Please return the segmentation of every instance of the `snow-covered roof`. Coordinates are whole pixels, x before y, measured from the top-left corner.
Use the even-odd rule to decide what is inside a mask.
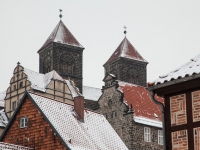
[[[144,87],[137,85],[121,81],[118,80],[118,84],[119,84],[118,90],[124,94],[124,103],[130,106],[132,105],[134,112],[134,118],[138,118],[134,121],[138,122],[142,120],[142,123],[144,124],[155,126],[157,125],[154,123],[156,119],[156,121],[161,123],[162,119],[162,108],[158,105],[154,103],[151,99],[149,91]],[[161,102],[161,103],[165,103],[164,102],[163,98],[159,97],[156,94],[155,99]],[[149,122],[153,122],[150,125],[149,123]]]
[[[23,72],[27,75],[27,81],[28,79],[31,83],[31,88],[44,92],[46,91],[46,87],[47,87],[51,80],[52,79],[59,80],[65,82],[65,80],[55,71],[54,70],[50,72],[45,74],[40,74],[42,73],[35,72],[31,70],[24,68]]]
[[[6,96],[6,91],[4,91],[0,93],[0,107],[4,107],[4,100]]]
[[[84,123],[80,122],[73,114],[74,114],[74,107],[68,104],[53,100],[40,96],[30,93],[29,92],[30,97],[34,101],[36,105],[42,112],[46,117],[48,122],[53,126],[57,133],[62,138],[65,143],[70,149],[76,150],[84,150],[107,149],[112,150],[110,149],[117,150],[127,150],[127,148],[120,138],[111,126],[103,115],[87,110],[84,111]]]
[[[33,150],[33,148],[26,147],[18,145],[10,144],[11,143],[0,142],[0,149],[5,150]]]
[[[110,62],[120,57],[128,58],[131,59],[140,61],[148,63],[139,53],[128,40],[125,36],[125,38],[123,40],[111,56],[108,60],[104,65],[105,65]]]
[[[43,45],[38,52],[43,48],[49,44],[53,42],[55,42],[68,45],[82,48],[84,47],[79,43],[68,29],[61,20],[60,20],[58,24],[50,35],[46,41]]]
[[[73,98],[81,95],[79,92],[79,89],[76,87],[75,86],[73,81],[71,80],[65,80],[65,81],[67,84],[71,92]]]
[[[147,125],[157,127],[162,128],[162,122],[158,120],[154,119],[151,119],[139,116],[136,116],[132,119],[134,119],[134,121],[138,123]]]
[[[1,110],[0,111],[0,127],[6,127],[6,126],[8,123],[8,119],[4,111],[4,109],[3,109]]]
[[[83,86],[83,93],[84,99],[96,101],[98,101],[98,100],[102,94],[102,93],[101,89],[93,87],[85,86]]]
[[[170,81],[182,78],[191,76],[195,74],[199,74],[200,72],[200,54],[195,57],[191,59],[189,59],[191,60],[180,67],[177,68],[164,75],[160,76],[159,77],[159,78],[154,81],[153,81],[149,83],[148,82],[149,86],[150,86],[159,84]]]

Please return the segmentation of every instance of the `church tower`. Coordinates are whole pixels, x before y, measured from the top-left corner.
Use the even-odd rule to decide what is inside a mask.
[[[67,79],[68,77],[75,82],[76,88],[77,86],[82,94],[82,78],[83,52],[84,48],[76,39],[71,33],[61,20],[60,20],[56,27],[55,28],[41,48],[40,48],[38,52],[39,56],[39,72],[44,74],[53,70],[57,71],[63,78]]]
[[[105,72],[105,76],[109,73],[115,75],[117,80],[125,81],[126,82],[135,84],[146,87],[147,78],[147,74],[146,67],[148,63],[138,52],[128,40],[126,37],[123,40],[111,56],[103,66],[104,66]],[[126,34],[126,30],[124,33]]]

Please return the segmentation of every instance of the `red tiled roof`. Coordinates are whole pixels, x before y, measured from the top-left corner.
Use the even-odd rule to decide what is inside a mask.
[[[43,45],[38,52],[43,48],[49,44],[53,42],[61,43],[64,44],[73,46],[83,48],[83,46],[79,43],[68,29],[61,20],[50,35],[46,41]]]
[[[139,53],[128,40],[125,36],[125,38],[123,40],[111,56],[108,60],[104,65],[105,65],[110,62],[120,57],[122,57],[136,60],[140,61],[147,62]]]
[[[126,102],[129,107],[132,104],[134,112],[134,116],[142,117],[150,119],[156,120],[156,114],[158,117],[157,121],[162,121],[162,108],[158,105],[154,103],[151,99],[149,91],[145,89],[145,87],[140,86],[132,84],[126,82],[118,81],[119,86],[119,90],[121,90],[124,94],[124,98],[125,104]],[[164,102],[163,98],[159,97],[156,94],[155,99],[158,101],[164,103]]]

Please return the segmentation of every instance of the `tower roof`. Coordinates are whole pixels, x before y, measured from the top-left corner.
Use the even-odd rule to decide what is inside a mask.
[[[53,42],[64,44],[77,47],[83,48],[83,47],[76,39],[64,24],[61,19],[55,28],[46,41],[43,45],[39,50],[38,52],[43,48],[49,44]]]
[[[125,36],[125,38],[123,40],[111,56],[108,60],[104,65],[105,65],[114,60],[120,57],[128,58],[131,59],[141,61],[148,63],[139,53],[128,40]]]

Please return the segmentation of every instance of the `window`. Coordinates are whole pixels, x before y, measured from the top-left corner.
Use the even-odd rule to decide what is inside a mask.
[[[20,128],[24,128],[27,127],[28,123],[28,118],[27,117],[24,117],[20,118]]]
[[[12,106],[13,110],[15,110],[17,106],[16,100],[15,102],[12,102]]]
[[[15,86],[14,84],[13,89],[16,90],[16,85]]]
[[[107,114],[104,114],[104,116],[107,120]]]
[[[20,82],[20,88],[24,87],[23,86],[23,82]]]
[[[162,130],[158,130],[158,144],[163,145],[163,131]]]
[[[116,118],[116,112],[114,110],[112,113],[112,118]]]
[[[147,142],[151,142],[151,129],[147,127],[144,127],[144,141]]]

